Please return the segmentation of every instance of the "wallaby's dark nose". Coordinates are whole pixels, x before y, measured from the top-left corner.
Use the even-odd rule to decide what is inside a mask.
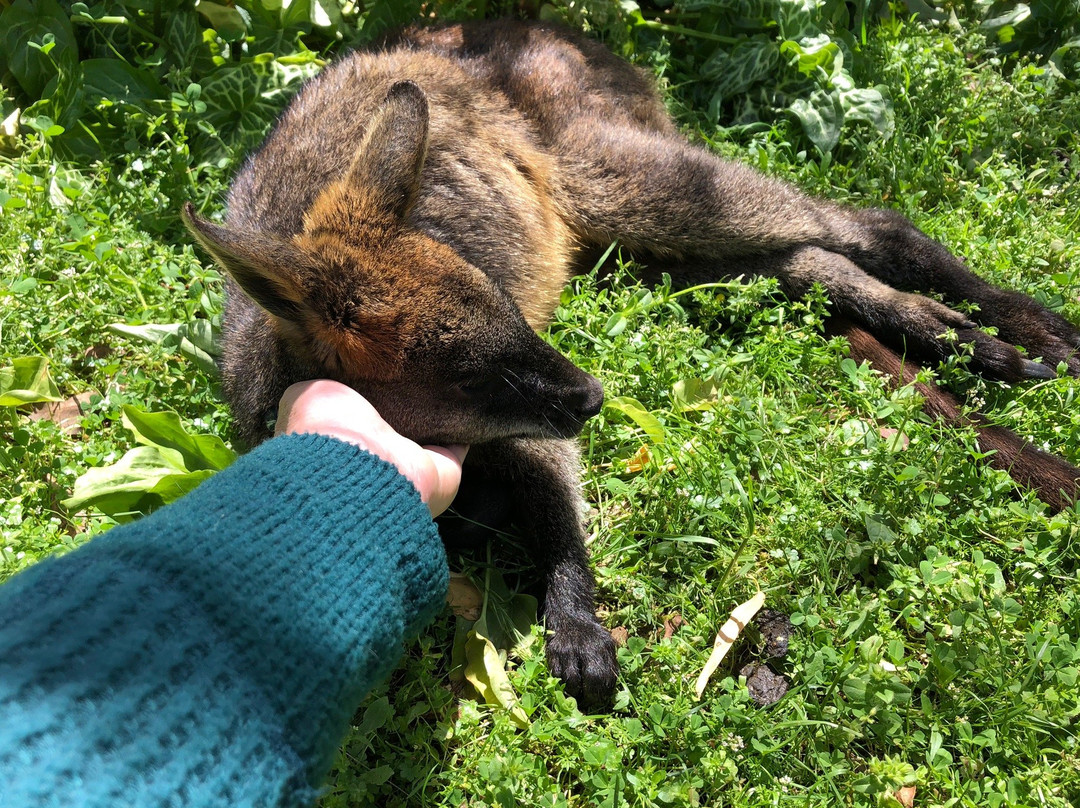
[[[604,394],[601,383],[594,377],[588,375],[588,381],[573,394],[567,402],[569,408],[574,415],[582,421],[586,420],[598,414],[603,406]]]

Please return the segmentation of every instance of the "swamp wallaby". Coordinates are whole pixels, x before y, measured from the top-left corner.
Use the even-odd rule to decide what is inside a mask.
[[[884,210],[858,210],[807,197],[791,186],[718,158],[680,138],[648,77],[596,43],[550,25],[497,21],[408,30],[383,48],[347,54],[307,84],[236,178],[229,193],[226,225],[215,225],[185,208],[187,225],[228,274],[223,383],[241,439],[252,445],[266,438],[281,393],[292,382],[318,377],[341,379],[365,395],[397,430],[418,441],[472,443],[458,507],[486,525],[511,517],[532,544],[546,587],[547,656],[552,669],[586,708],[605,703],[617,674],[614,642],[594,615],[593,583],[584,543],[574,436],[602,404],[602,388],[535,335],[547,324],[564,285],[586,257],[616,240],[680,286],[746,274],[774,276],[789,295],[800,295],[819,282],[828,290],[833,310],[868,340],[862,355],[892,355],[882,343],[934,360],[955,350],[941,335],[951,330],[973,350],[972,367],[996,379],[1048,378],[1059,361],[1080,375],[1078,329],[1025,296],[991,286],[898,214]],[[970,317],[911,290],[933,291],[950,301],[968,300],[979,307]],[[1061,462],[1066,471],[1044,481],[1048,490],[1077,472]],[[997,327],[997,339],[977,329],[979,324]],[[1028,361],[1014,343],[1046,363]]]

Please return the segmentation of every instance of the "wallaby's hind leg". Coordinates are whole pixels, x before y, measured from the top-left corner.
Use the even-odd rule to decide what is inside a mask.
[[[858,211],[806,196],[790,185],[763,176],[749,168],[721,160],[674,137],[624,127],[592,125],[573,128],[576,137],[562,144],[567,151],[560,183],[574,224],[585,242],[601,245],[617,238],[631,249],[667,258],[695,258],[699,268],[710,259],[723,275],[764,274],[777,276],[790,293],[799,294],[814,280],[825,285],[835,306],[891,344],[900,346],[901,340],[926,355],[941,356],[952,350],[936,338],[950,328],[957,330],[960,341],[974,343],[974,365],[986,374],[1009,381],[1052,376],[1055,363],[1065,361],[1073,373],[1080,374],[1080,331],[1023,295],[998,289],[974,276],[957,258],[897,214],[886,211]],[[973,329],[974,323],[928,299],[895,290],[938,290],[952,301],[970,300],[980,306],[980,322],[999,327],[1000,340]],[[1011,344],[1020,344],[1050,364],[1047,368],[1024,360]],[[677,283],[685,281],[677,266],[670,269]]]

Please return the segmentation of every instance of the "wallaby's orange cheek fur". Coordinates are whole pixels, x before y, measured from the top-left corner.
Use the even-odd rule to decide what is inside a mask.
[[[224,227],[184,210],[191,231],[228,273],[222,376],[240,440],[252,445],[269,436],[266,424],[288,384],[328,374],[366,393],[395,428],[421,441],[472,442],[461,500],[480,526],[510,519],[531,544],[546,585],[544,605],[550,666],[587,708],[606,704],[617,677],[614,642],[594,616],[593,585],[584,544],[575,445],[569,440],[602,405],[601,387],[535,336],[546,326],[568,278],[614,241],[633,252],[651,279],[666,271],[678,287],[746,274],[770,275],[791,296],[824,285],[840,332],[851,337],[856,354],[900,375],[915,356],[937,361],[956,349],[939,336],[950,331],[971,351],[971,368],[1006,381],[1051,377],[1058,362],[1080,375],[1078,329],[1025,296],[992,287],[900,215],[887,210],[857,210],[823,201],[689,144],[679,135],[649,77],[580,35],[551,25],[498,21],[405,30],[384,48],[347,54],[306,85],[233,182]],[[975,425],[998,452],[992,457],[1058,507],[1076,498],[1077,469],[975,419]],[[961,419],[960,410],[938,387],[927,388],[930,410],[944,419]],[[950,307],[964,300],[976,305],[978,324]],[[1032,362],[1015,349],[1018,343],[1047,364]],[[945,304],[911,291],[936,292]],[[895,350],[910,353],[902,367]]]

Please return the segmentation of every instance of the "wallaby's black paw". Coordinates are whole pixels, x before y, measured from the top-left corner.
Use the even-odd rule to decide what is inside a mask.
[[[957,353],[970,353],[970,369],[988,377],[1010,382],[1017,382],[1027,378],[1042,378],[1046,372],[1036,364],[1025,359],[1013,345],[984,333],[966,316],[930,298],[921,295],[900,293],[877,321],[866,323],[880,339],[893,345],[897,350],[910,352],[918,356],[943,360]]]
[[[1012,344],[1022,345],[1030,357],[1041,357],[1042,365],[1051,371],[1048,375],[1030,374],[1027,378],[1053,378],[1057,366],[1061,361],[1066,364],[1071,375],[1080,375],[1080,330],[1060,316],[1044,308],[1034,300],[1022,294],[1000,289],[997,298],[977,315],[983,324],[998,327],[998,338]]]
[[[559,628],[549,635],[546,644],[546,654],[550,671],[565,684],[566,692],[577,700],[580,709],[585,713],[605,710],[610,704],[617,677],[616,645],[610,633],[590,615],[576,620],[559,620]]]

